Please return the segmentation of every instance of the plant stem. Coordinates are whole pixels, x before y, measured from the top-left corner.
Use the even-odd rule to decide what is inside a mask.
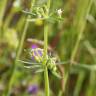
[[[48,71],[46,64],[47,58],[47,48],[48,44],[47,46],[48,40],[48,26],[45,22],[44,31],[44,72],[45,86],[45,92],[46,96],[49,96],[49,84]]]
[[[48,69],[46,65],[47,59],[47,55],[48,41],[48,24],[45,20],[44,29],[44,72],[45,86],[45,95],[48,96],[49,96],[50,92],[49,91],[49,82],[48,73]],[[51,0],[48,0],[47,5],[48,11],[47,11],[46,15],[48,18],[50,8]]]
[[[24,39],[25,39],[27,31],[29,24],[29,22],[26,22],[25,25],[24,30],[22,34],[21,40],[19,44],[17,53],[16,58],[14,62],[13,68],[11,74],[12,72],[11,77],[9,83],[7,88],[8,88],[3,96],[10,96],[10,91],[11,93],[12,86],[14,82],[14,77],[15,79],[16,72],[18,65],[17,59],[18,60],[19,59],[21,51],[22,51]],[[32,10],[32,8],[35,2],[35,0],[33,0],[30,10],[31,12]],[[32,17],[29,16],[26,18],[30,19]]]
[[[74,21],[76,26],[75,27],[77,28],[75,30],[76,32],[79,32],[78,37],[77,37],[77,40],[73,49],[73,51],[72,50],[71,61],[74,61],[77,52],[78,50],[79,45],[82,38],[82,36],[84,32],[84,30],[86,25],[86,19],[85,18],[89,13],[91,8],[91,5],[92,5],[92,0],[86,0],[83,3],[82,7],[81,6],[80,7],[78,6],[79,10],[81,10],[81,12],[78,11],[77,13],[77,22],[76,21]],[[82,0],[78,2],[82,3]],[[82,25],[81,22],[83,22]],[[80,9],[80,8],[82,8]],[[78,15],[78,14],[80,14]],[[81,13],[81,14],[80,13]],[[77,23],[77,24],[76,24]]]
[[[51,0],[48,0],[47,4],[48,10],[48,15],[49,13],[51,2]]]
[[[48,58],[46,57],[47,55],[47,50],[48,44],[47,46],[48,40],[48,26],[45,22],[44,29],[44,58]]]
[[[46,66],[45,65],[44,73],[45,85],[45,95],[48,96],[49,96],[50,92],[49,91],[49,81],[48,74],[48,70]]]

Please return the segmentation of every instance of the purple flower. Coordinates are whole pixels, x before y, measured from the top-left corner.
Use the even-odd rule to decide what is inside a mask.
[[[28,93],[32,94],[36,94],[38,90],[38,86],[36,85],[29,85],[27,89]]]
[[[43,49],[37,47],[39,46],[35,44],[32,44],[31,47],[31,52],[32,56],[31,54],[32,57],[31,57],[33,61],[40,62],[41,62],[43,54]]]
[[[36,44],[32,44],[31,47],[33,49],[38,48],[38,46]]]
[[[34,50],[34,55],[37,56],[38,56],[38,53],[41,57],[43,54],[42,53],[42,49],[38,48],[39,47],[35,44],[32,44],[31,47],[31,49],[36,49],[38,50]]]
[[[43,50],[39,48],[38,47],[35,51],[34,49],[34,55],[36,56],[40,55],[38,56],[43,56]]]
[[[38,54],[41,56],[43,56],[43,51],[42,50],[38,50]]]

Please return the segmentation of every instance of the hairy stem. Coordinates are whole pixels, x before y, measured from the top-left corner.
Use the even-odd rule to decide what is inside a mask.
[[[48,44],[47,46],[48,40],[48,26],[45,22],[44,31],[44,72],[45,86],[45,95],[48,96],[49,96],[49,84],[48,71],[46,64],[47,60],[47,48]]]
[[[44,29],[44,72],[45,86],[45,95],[48,96],[49,96],[50,92],[49,91],[49,82],[48,73],[48,69],[46,65],[47,59],[47,55],[48,41],[48,24],[49,23],[45,22]],[[50,15],[49,14],[50,6],[51,0],[48,0],[47,4],[48,10],[46,16]]]

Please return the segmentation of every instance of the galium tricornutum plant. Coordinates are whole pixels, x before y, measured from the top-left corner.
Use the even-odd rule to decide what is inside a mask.
[[[17,60],[19,60],[20,55],[20,54],[22,50],[23,43],[26,35],[28,26],[29,26],[29,22],[33,22],[37,20],[43,20],[44,22],[44,49],[39,48],[35,47],[36,48],[31,48],[31,50],[29,50],[29,54],[31,58],[32,57],[36,62],[35,63],[23,61],[20,60],[22,63],[26,63],[32,66],[23,66],[26,68],[37,68],[36,72],[38,73],[39,72],[44,72],[45,86],[45,96],[49,96],[50,95],[49,88],[49,84],[48,71],[49,71],[54,75],[59,78],[61,78],[61,77],[57,71],[56,62],[56,58],[54,57],[50,57],[47,50],[48,50],[48,37],[49,27],[49,23],[53,22],[54,21],[59,21],[64,19],[61,17],[62,13],[62,10],[60,9],[51,13],[50,10],[51,0],[48,0],[47,3],[48,4],[45,4],[39,7],[40,6],[34,6],[35,0],[32,0],[32,4],[30,12],[26,11],[22,11],[26,14],[28,14],[27,23],[26,21],[24,31],[22,35],[20,44],[19,49],[17,53],[16,59],[15,61],[15,65],[13,66],[12,73],[7,89],[3,96],[10,96],[11,88],[12,90],[12,84],[13,86],[16,70],[18,65]],[[77,65],[80,67],[87,68],[87,69],[89,68],[90,70],[89,66],[83,65],[85,66],[81,66],[80,64]],[[71,63],[69,62],[61,62],[61,64],[67,63],[66,64]],[[76,67],[76,62],[70,62],[73,63],[75,64]],[[32,16],[34,18],[31,18]],[[93,70],[92,67],[91,69]],[[30,16],[31,14],[31,17]],[[60,65],[60,62],[59,63]]]
[[[48,4],[45,4],[39,7],[40,6],[34,6],[35,0],[32,0],[32,4],[29,12],[27,11],[22,11],[26,14],[28,14],[27,21],[25,24],[24,30],[22,34],[20,43],[18,47],[19,47],[17,53],[16,60],[15,58],[15,63],[14,65],[11,73],[12,73],[10,78],[9,83],[6,90],[5,89],[4,96],[10,96],[12,87],[14,82],[15,77],[17,68],[18,67],[18,63],[17,61],[19,60],[20,54],[22,50],[25,37],[26,37],[27,29],[29,25],[29,22],[33,22],[39,19],[39,20],[43,20],[44,22],[44,49],[39,49],[31,50],[31,52],[30,52],[33,56],[37,62],[38,62],[36,65],[34,62],[33,66],[34,64],[34,67],[38,67],[38,66],[43,70],[36,70],[39,72],[43,71],[44,72],[45,84],[45,92],[46,96],[49,96],[49,83],[48,74],[48,70],[50,70],[55,76],[60,77],[58,74],[57,72],[56,74],[56,69],[57,69],[55,65],[55,60],[56,62],[55,58],[50,58],[50,56],[48,54],[47,50],[48,44],[47,46],[48,40],[48,25],[50,21],[55,21],[53,20],[57,21],[62,20],[61,15],[61,14],[62,13],[60,9],[56,14],[56,12],[50,13],[50,10],[51,0],[48,0],[47,3]],[[41,64],[38,65],[38,63],[40,63],[43,63]],[[32,16],[36,18],[31,18]],[[57,13],[57,17],[56,15]],[[30,64],[32,65],[32,63]]]
[[[45,95],[48,96],[50,95],[49,90],[49,84],[48,71],[50,70],[53,75],[55,75],[55,76],[60,78],[60,76],[57,72],[56,62],[56,58],[55,57],[51,57],[49,56],[47,51],[48,47],[48,33],[49,25],[48,27],[49,22],[51,22],[55,20],[56,21],[64,20],[61,17],[62,11],[61,9],[57,10],[57,14],[56,12],[52,12],[51,14],[50,10],[51,0],[49,0],[46,2],[48,3],[41,6],[42,7],[36,6],[34,6],[34,4],[35,0],[32,0],[32,7],[30,11],[31,12],[23,11],[23,12],[34,17],[36,17],[31,19],[30,16],[28,16],[27,21],[25,25],[24,31],[22,35],[21,41],[19,45],[20,45],[19,48],[19,50],[18,50],[15,62],[15,66],[14,64],[12,71],[12,75],[9,82],[8,87],[8,88],[3,96],[10,96],[10,94],[14,80],[17,66],[18,65],[17,60],[19,59],[23,44],[26,34],[29,23],[27,23],[32,21],[33,23],[34,21],[40,19],[38,20],[43,20],[44,22],[44,49],[37,48],[33,49],[30,50],[29,55],[37,62],[35,63],[22,61],[23,63],[27,63],[32,65],[30,66],[25,66],[25,68],[40,68],[35,72],[44,72],[45,84]],[[81,66],[81,67],[86,68],[90,70],[96,70],[96,66],[89,66],[91,67],[84,65],[82,66],[79,64],[78,63],[79,68]],[[74,64],[77,62],[73,62],[72,60],[71,64],[74,63]],[[65,62],[61,63],[64,64],[64,63]]]

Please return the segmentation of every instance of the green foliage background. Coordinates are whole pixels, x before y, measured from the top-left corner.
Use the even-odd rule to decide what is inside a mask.
[[[57,53],[60,58],[61,61],[66,61],[68,60],[77,62],[77,64],[84,64],[89,65],[96,64],[96,0],[51,0],[51,12],[56,12],[56,10],[61,9],[63,10],[62,17],[65,19],[60,22],[55,21],[51,23],[49,23],[49,32],[48,43],[52,48]],[[5,96],[6,90],[10,87],[9,84],[12,72],[13,72],[16,59],[16,55],[18,48],[21,44],[20,41],[23,34],[26,23],[26,21],[27,15],[22,12],[22,10],[29,10],[31,5],[31,0],[0,0],[0,87],[0,96]],[[73,67],[62,65],[63,79],[59,80],[52,76],[49,76],[50,84],[51,96],[89,96],[96,96],[96,66],[85,68]],[[20,70],[16,68],[16,73],[14,77],[12,88],[13,96],[30,96],[26,90],[27,86],[31,84],[37,84],[39,87],[39,91],[37,96],[43,96],[44,93],[43,76],[39,74],[34,75],[32,72],[21,68]],[[22,51],[24,50],[24,46],[27,46],[26,42],[28,38],[34,38],[38,40],[42,40],[43,42],[43,25],[44,27],[43,21],[39,20],[34,21],[36,22],[29,22],[28,27],[27,32],[25,38],[23,43],[22,41],[23,47],[23,49],[21,49],[19,55],[20,53],[22,57]],[[40,6],[48,1],[46,0],[36,0],[36,6]],[[24,80],[26,85],[22,85]],[[17,89],[19,88],[24,90],[26,91],[19,90]],[[62,93],[64,94],[60,95],[60,92],[64,92]],[[18,65],[21,66],[20,62]],[[18,90],[17,92],[16,94],[16,90]]]

